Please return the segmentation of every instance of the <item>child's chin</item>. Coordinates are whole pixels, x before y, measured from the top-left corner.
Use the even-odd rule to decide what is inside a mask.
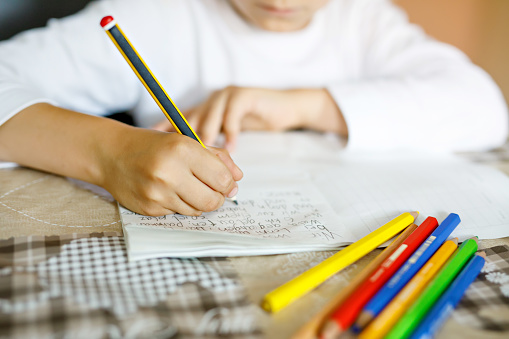
[[[260,28],[268,31],[281,32],[291,32],[300,30],[306,27],[307,23],[302,22],[304,21],[289,20],[277,19],[279,20],[272,19],[274,20],[263,20],[259,22],[255,23]]]

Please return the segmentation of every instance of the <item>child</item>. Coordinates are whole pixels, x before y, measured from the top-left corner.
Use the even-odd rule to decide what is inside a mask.
[[[212,144],[220,132],[224,132],[228,149],[233,149],[240,130],[284,130],[302,128],[335,133],[348,138],[348,148],[355,150],[383,150],[405,148],[455,151],[488,149],[500,145],[507,138],[507,109],[500,92],[488,75],[472,64],[456,49],[428,38],[416,27],[408,24],[403,13],[385,0],[107,0],[92,3],[80,13],[64,19],[51,21],[46,28],[28,31],[0,45],[0,159],[92,182],[107,188],[121,204],[138,213],[158,215],[174,212],[193,215],[219,208],[225,196],[234,196],[242,173],[226,152],[215,149],[206,150],[189,138],[175,134],[128,126],[99,116],[129,110],[140,127],[149,127],[161,120],[163,115],[98,24],[104,15],[113,16],[206,144]],[[155,129],[168,130],[169,123],[158,123]]]

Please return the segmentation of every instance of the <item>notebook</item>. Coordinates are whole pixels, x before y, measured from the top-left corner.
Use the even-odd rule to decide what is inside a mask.
[[[464,239],[474,236],[484,239],[509,236],[509,177],[496,169],[449,155],[416,153],[353,153],[343,150],[340,140],[330,135],[297,132],[280,134],[264,133],[247,133],[242,136],[234,158],[244,172],[244,178],[239,182],[238,205],[226,201],[219,210],[196,217],[173,215],[153,217],[139,215],[120,206],[120,213],[127,244],[129,258],[133,260],[165,256],[174,257],[237,256],[274,254],[334,249],[342,247],[359,239],[404,212],[419,211],[418,224],[428,216],[435,216],[440,222],[450,213],[457,213],[462,221],[452,236]]]

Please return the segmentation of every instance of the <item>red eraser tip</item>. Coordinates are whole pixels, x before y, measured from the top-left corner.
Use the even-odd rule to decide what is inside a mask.
[[[113,21],[114,21],[114,18],[111,16],[107,16],[103,17],[100,23],[100,24],[103,28],[107,25]]]

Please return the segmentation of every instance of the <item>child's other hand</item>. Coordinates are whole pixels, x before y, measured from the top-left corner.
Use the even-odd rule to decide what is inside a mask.
[[[144,129],[132,128],[123,138],[113,157],[109,155],[103,159],[103,173],[106,173],[102,183],[122,205],[138,213],[155,216],[176,213],[187,215],[199,215],[203,212],[216,210],[223,204],[225,197],[233,197],[237,192],[238,187],[236,182],[242,178],[242,173],[225,150],[215,149],[206,149],[193,139],[176,133],[163,133]]]
[[[220,132],[225,132],[225,147],[231,151],[235,148],[237,136],[243,130],[254,130],[281,131],[300,128],[336,132],[346,136],[346,125],[338,107],[325,89],[274,90],[270,89],[230,87],[214,92],[209,98],[199,105],[185,112],[186,118],[205,144],[213,144]],[[171,123],[163,122],[153,127],[159,130],[171,130]]]

